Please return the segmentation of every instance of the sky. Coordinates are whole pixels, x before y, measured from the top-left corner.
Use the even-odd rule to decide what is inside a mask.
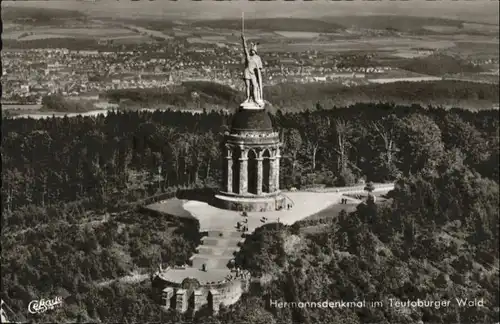
[[[216,2],[212,0],[198,1],[183,0],[175,1],[160,0],[152,1],[108,0],[88,1],[64,0],[43,1],[30,0],[26,1],[2,1],[2,6],[45,7],[79,10],[96,17],[103,16],[113,16],[137,18],[144,17],[171,19],[212,19],[239,18],[243,10],[247,19],[257,18],[290,17],[311,18],[325,16],[354,15],[391,15],[396,14],[401,15],[435,17],[457,19],[498,24],[499,16],[499,2],[495,0],[459,0],[455,1],[447,0],[429,1],[425,0],[393,1],[388,0],[374,1],[364,1],[360,0],[348,1],[330,1],[326,0],[285,2],[281,0],[265,2],[243,0],[223,1]]]

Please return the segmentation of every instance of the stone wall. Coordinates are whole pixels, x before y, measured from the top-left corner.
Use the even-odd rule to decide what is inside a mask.
[[[165,309],[175,308],[178,312],[183,313],[192,307],[195,312],[207,305],[216,314],[219,310],[221,305],[228,306],[234,304],[240,299],[243,292],[247,291],[250,283],[250,275],[246,271],[243,276],[235,278],[231,280],[220,283],[209,284],[203,285],[196,289],[189,290],[180,288],[178,284],[172,286],[168,285],[161,291],[161,304]],[[194,301],[191,306],[191,301]]]
[[[242,279],[235,279],[225,284],[220,286],[217,290],[219,294],[218,297],[218,303],[216,304],[214,301],[214,305],[220,305],[221,304],[225,306],[231,305],[237,302],[241,296],[243,292]]]
[[[267,199],[256,199],[253,201],[244,201],[243,199],[240,201],[229,200],[218,198],[220,197],[218,194],[217,199],[218,197],[216,206],[222,209],[240,211],[256,212],[271,211],[276,211],[281,207],[285,206],[285,197],[280,195]]]
[[[365,192],[365,189],[364,189],[366,185],[357,185],[355,186],[342,187],[322,188],[309,188],[304,190],[304,191],[315,192],[319,192],[323,193],[328,192],[351,193]],[[388,183],[386,184],[374,184],[374,192],[376,192],[390,190],[394,189],[394,183]]]

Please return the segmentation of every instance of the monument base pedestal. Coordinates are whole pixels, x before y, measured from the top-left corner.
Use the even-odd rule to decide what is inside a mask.
[[[259,110],[264,109],[265,103],[264,101],[259,102],[251,101],[247,101],[249,102],[244,102],[240,104],[240,108],[242,109],[255,110]]]
[[[274,193],[266,193],[262,195],[254,195],[250,194],[246,195],[240,195],[231,193],[221,192],[215,196],[215,203],[218,208],[237,211],[258,212],[264,212],[280,210],[286,208],[286,198],[279,191]]]

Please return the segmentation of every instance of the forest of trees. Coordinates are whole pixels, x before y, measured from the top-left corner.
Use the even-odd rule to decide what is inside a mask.
[[[261,229],[248,239],[237,260],[256,275],[284,271],[266,286],[254,288],[231,312],[224,310],[214,322],[287,323],[294,322],[355,323],[371,321],[412,323],[417,317],[434,322],[485,322],[499,317],[491,308],[432,310],[405,316],[392,310],[334,311],[306,310],[267,310],[264,296],[286,300],[367,298],[432,296],[443,298],[480,296],[486,298],[488,305],[498,305],[498,256],[498,183],[499,127],[497,111],[469,111],[397,106],[389,104],[358,104],[351,107],[283,114],[279,110],[272,118],[284,141],[281,178],[281,188],[315,185],[350,185],[361,179],[378,182],[399,180],[389,206],[362,205],[354,215],[333,221],[325,232],[312,237],[301,233],[301,224],[279,229]],[[148,294],[147,282],[129,286],[124,284],[98,285],[103,281],[125,275],[135,270],[146,270],[159,263],[180,264],[190,256],[198,238],[181,224],[119,208],[141,199],[162,192],[175,192],[177,188],[216,187],[221,179],[221,139],[230,124],[230,115],[216,112],[197,114],[168,111],[111,113],[106,116],[44,119],[3,119],[2,156],[2,297],[15,311],[24,310],[29,301],[41,296],[66,295],[64,309],[39,315],[35,321],[75,320],[113,322],[175,321],[179,314],[164,315]],[[294,235],[300,237],[301,247],[291,256],[279,243]],[[199,323],[207,323],[207,318],[199,314]],[[256,250],[251,244],[262,241]]]
[[[50,8],[45,8],[13,7],[5,6],[2,11],[2,18],[4,21],[23,22],[25,23],[28,22],[39,24],[50,24],[55,21],[69,19],[75,20],[76,19],[82,19],[86,16],[83,13],[76,10],[70,10]]]
[[[437,107],[460,107],[466,109],[490,109],[494,104],[498,104],[499,92],[498,85],[460,81],[443,80],[445,81],[411,82],[400,82],[384,84],[374,84],[352,87],[347,87],[337,83],[311,83],[307,84],[285,83],[264,87],[264,97],[273,111],[279,109],[286,113],[299,112],[317,107],[325,109],[331,109],[335,107],[344,107],[363,102],[390,102],[403,105],[419,104],[425,106],[429,105]],[[192,81],[168,88],[158,89],[134,89],[112,90],[102,95],[112,101],[127,100],[132,106],[156,108],[166,104],[187,109],[232,110],[243,100],[243,94],[227,86],[211,82],[204,82]],[[192,96],[195,91],[199,96]]]
[[[435,54],[425,57],[406,60],[401,63],[399,67],[402,69],[428,75],[442,76],[448,73],[452,74],[457,73],[468,73],[472,72],[475,73],[484,72],[484,69],[480,67],[467,62],[461,58],[440,54]]]
[[[2,157],[3,173],[2,210],[13,213],[27,206],[46,206],[59,202],[71,202],[89,199],[98,206],[118,199],[115,204],[121,204],[127,198],[127,188],[135,189],[130,182],[136,173],[157,182],[150,190],[195,184],[210,185],[219,184],[221,167],[220,148],[223,134],[229,127],[231,115],[214,112],[197,114],[168,111],[151,112],[125,112],[111,113],[106,116],[44,119],[7,119],[3,120]],[[348,108],[289,114],[278,113],[272,116],[278,131],[282,133],[285,146],[281,184],[284,188],[322,182],[339,185],[350,184],[362,177],[375,181],[393,180],[400,174],[413,174],[428,167],[433,167],[447,150],[457,148],[465,155],[466,162],[473,170],[493,179],[498,176],[498,117],[496,111],[469,112],[461,110],[421,109],[417,107],[403,107],[386,104],[358,104]],[[2,218],[9,227],[8,213]],[[158,175],[162,180],[158,185]]]
[[[403,32],[413,32],[422,30],[427,26],[445,26],[462,28],[463,24],[462,20],[433,17],[427,17],[407,15],[372,15],[368,16],[352,15],[324,18],[326,21],[333,21],[348,28],[355,26],[365,29],[382,30],[393,30]],[[429,29],[427,34],[433,34]]]
[[[344,212],[332,218],[313,234],[303,234],[304,225],[315,226],[309,222],[297,223],[290,227],[271,225],[259,228],[246,242],[236,258],[237,264],[250,270],[253,275],[267,279],[265,284],[254,287],[241,303],[232,307],[223,314],[221,323],[459,323],[493,323],[499,321],[499,276],[498,269],[499,197],[498,182],[483,177],[467,167],[463,157],[455,151],[436,165],[434,169],[402,177],[390,195],[392,202],[386,205],[362,204],[350,215]],[[270,306],[270,300],[291,302],[310,301],[383,301],[383,307],[341,309],[301,308],[278,308]],[[450,300],[450,306],[439,308],[434,307],[405,309],[390,306],[390,299],[403,301],[430,300]],[[484,306],[459,307],[455,298],[484,301]]]
[[[13,49],[24,49],[47,48],[65,48],[76,51],[81,50],[99,50],[106,51],[109,47],[109,45],[103,44],[99,44],[99,41],[97,39],[89,38],[78,38],[63,37],[59,38],[37,39],[26,40],[6,39],[2,41],[4,48]]]
[[[67,99],[64,96],[55,94],[57,95],[54,95],[45,96],[42,101],[42,111],[61,112],[69,112],[67,111],[76,112],[84,112],[96,109],[92,103],[87,101],[79,101]]]
[[[458,107],[466,109],[490,109],[493,104],[498,104],[499,92],[498,85],[460,81],[444,80],[440,81],[412,82],[401,82],[382,84],[371,84],[353,87],[346,87],[329,83],[319,84],[280,84],[264,88],[264,98],[280,109],[289,112],[297,112],[315,106],[319,106],[326,110],[334,107],[344,107],[359,103],[372,103],[376,102],[393,103],[400,105],[410,105],[414,104],[423,106],[446,107],[444,108]]]
[[[269,31],[283,30],[290,31],[326,33],[330,33],[344,29],[344,27],[332,21],[327,22],[322,20],[314,19],[286,17],[288,18],[270,18],[250,19],[246,21],[248,28],[253,29]],[[228,29],[239,30],[241,27],[241,21],[238,19],[219,19],[215,20],[208,20],[198,21],[191,23],[191,26],[198,27],[218,29]]]
[[[176,107],[193,108],[207,108],[217,106],[226,109],[237,106],[243,99],[241,93],[227,86],[211,82],[184,82],[180,85],[163,88],[135,89],[129,89],[111,90],[102,95],[111,102],[119,102],[123,101],[143,107],[151,107],[168,105]]]

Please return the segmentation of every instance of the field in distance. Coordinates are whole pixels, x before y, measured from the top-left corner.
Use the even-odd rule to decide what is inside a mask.
[[[437,18],[402,16],[346,16],[344,17],[325,17],[312,19],[290,18],[248,19],[245,22],[245,32],[249,39],[259,41],[263,52],[269,51],[300,52],[311,50],[334,52],[367,51],[384,53],[394,57],[409,58],[423,56],[422,52],[416,49],[438,50],[447,53],[459,53],[464,49],[468,56],[499,55],[498,26],[481,22],[468,22],[460,20]],[[157,17],[134,19],[127,17],[96,17],[95,14],[69,10],[41,8],[19,8],[5,7],[2,16],[4,30],[2,37],[5,42],[5,48],[20,46],[31,40],[34,45],[39,45],[38,39],[61,44],[57,39],[90,39],[101,42],[113,41],[114,44],[136,44],[160,41],[172,38],[184,39],[193,44],[201,44],[238,45],[241,26],[241,19],[201,20],[161,20]]]

